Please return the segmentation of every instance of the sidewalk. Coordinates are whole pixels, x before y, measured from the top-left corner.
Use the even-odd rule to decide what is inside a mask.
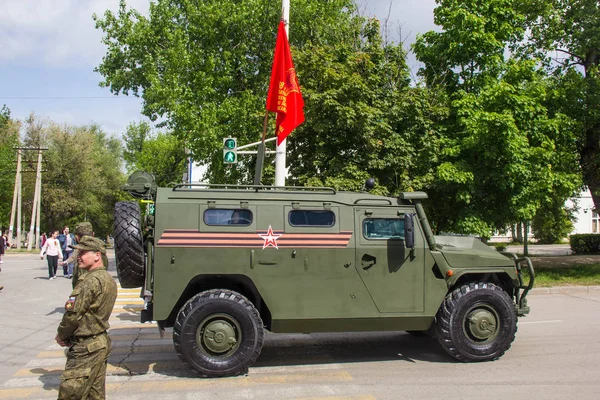
[[[572,254],[570,244],[545,245],[529,244],[528,247],[528,252],[529,256],[567,256]],[[524,254],[524,249],[523,245],[507,245],[507,251],[520,254]]]
[[[600,286],[557,286],[555,287],[546,287],[534,288],[530,291],[528,295],[554,294],[581,294],[600,293]]]

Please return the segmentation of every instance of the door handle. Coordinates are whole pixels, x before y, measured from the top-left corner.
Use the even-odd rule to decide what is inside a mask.
[[[271,261],[269,260],[261,261],[259,259],[258,264],[263,265],[277,265],[277,261]]]

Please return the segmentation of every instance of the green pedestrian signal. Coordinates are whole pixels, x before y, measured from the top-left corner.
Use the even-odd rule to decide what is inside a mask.
[[[237,163],[237,138],[223,138],[223,162],[226,164],[232,164]]]

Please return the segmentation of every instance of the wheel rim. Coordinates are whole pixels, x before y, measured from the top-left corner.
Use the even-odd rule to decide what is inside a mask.
[[[492,306],[485,304],[478,304],[471,308],[465,315],[463,326],[463,329],[466,336],[476,343],[484,343],[493,341],[498,335],[499,329],[498,322],[500,319],[496,311]]]
[[[202,321],[199,325],[196,334],[196,340],[199,348],[206,354],[213,357],[227,357],[234,353],[239,348],[241,341],[241,328],[238,322],[232,317],[226,314],[213,314]]]

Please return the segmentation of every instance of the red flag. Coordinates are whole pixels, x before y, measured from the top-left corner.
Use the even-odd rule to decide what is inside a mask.
[[[277,113],[276,125],[277,139],[277,146],[298,126],[304,122],[304,114],[303,109],[304,105],[297,77],[292,60],[284,22],[280,21],[279,25],[271,77],[269,90],[267,99],[266,110]]]

